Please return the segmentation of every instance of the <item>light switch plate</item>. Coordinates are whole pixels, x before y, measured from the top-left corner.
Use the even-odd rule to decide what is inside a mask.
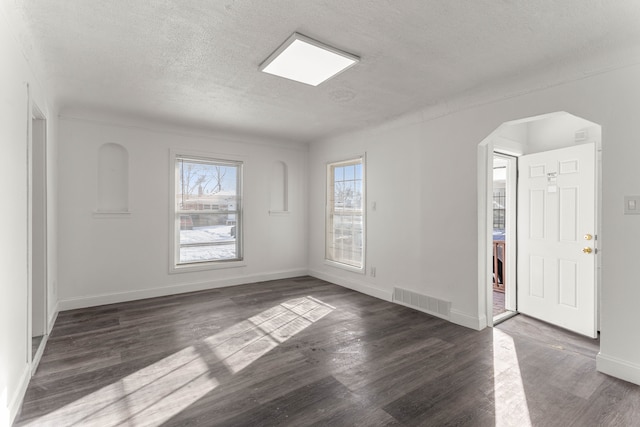
[[[624,215],[632,215],[636,214],[640,215],[640,196],[624,196]]]

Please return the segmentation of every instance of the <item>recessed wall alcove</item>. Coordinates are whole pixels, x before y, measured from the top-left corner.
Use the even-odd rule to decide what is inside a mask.
[[[98,149],[97,182],[97,209],[93,216],[120,216],[129,214],[129,157],[127,149],[120,144],[112,143],[105,143]]]
[[[287,164],[281,161],[277,161],[272,164],[270,179],[270,206],[269,211],[270,215],[280,215],[289,213],[288,198],[288,169]]]

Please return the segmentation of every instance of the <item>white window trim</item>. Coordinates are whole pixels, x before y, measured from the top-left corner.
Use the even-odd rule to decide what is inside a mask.
[[[179,229],[176,225],[175,197],[176,187],[176,168],[175,166],[176,158],[180,156],[200,158],[211,160],[215,160],[235,162],[240,162],[242,166],[240,170],[240,178],[241,198],[243,197],[244,191],[244,168],[246,163],[244,158],[229,155],[198,151],[178,149],[170,149],[169,164],[169,221],[168,225],[169,235],[169,274],[244,267],[247,265],[244,247],[244,222],[237,237],[239,239],[238,246],[243,257],[238,260],[226,260],[202,262],[187,264],[178,264],[177,261],[179,257]],[[238,213],[238,220],[243,221],[244,213],[244,200],[241,200],[242,205]]]
[[[328,266],[345,270],[364,275],[366,270],[364,263],[362,268],[360,268],[336,261],[330,260],[325,258],[324,260],[324,264]]]
[[[325,165],[325,212],[324,221],[325,225],[324,236],[324,264],[328,266],[364,275],[366,274],[367,256],[367,235],[368,231],[367,220],[367,176],[366,153],[347,156],[340,160],[327,162]],[[330,212],[330,207],[328,203],[328,195],[330,185],[332,179],[329,173],[330,167],[343,164],[348,164],[358,159],[361,159],[362,169],[362,204],[363,226],[363,231],[362,235],[363,243],[362,267],[356,267],[348,264],[333,260],[327,259],[327,245],[328,223],[327,219]]]

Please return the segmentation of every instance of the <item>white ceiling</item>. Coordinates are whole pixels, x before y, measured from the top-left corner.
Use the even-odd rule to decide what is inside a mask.
[[[603,58],[603,68],[625,65],[606,63],[609,53],[640,47],[640,0],[326,0],[322,1],[280,0],[267,1],[201,0],[1,0],[27,54],[33,59],[61,109],[81,109],[206,128],[287,139],[304,142],[368,126],[422,108],[446,103],[449,99],[499,84],[503,81],[529,77],[547,69],[565,69],[567,64],[583,64],[585,58]],[[295,30],[363,58],[356,66],[315,88],[259,72],[257,66]],[[582,73],[595,72],[592,62]]]

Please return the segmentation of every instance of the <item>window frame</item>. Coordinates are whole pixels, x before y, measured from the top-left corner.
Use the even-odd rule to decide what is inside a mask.
[[[246,266],[244,246],[244,211],[243,207],[244,179],[244,159],[227,155],[219,155],[214,153],[185,150],[170,149],[169,164],[170,171],[169,200],[169,273],[178,273],[241,267]],[[176,201],[176,191],[178,183],[178,177],[176,171],[176,163],[180,159],[199,161],[207,163],[238,167],[237,176],[237,204],[235,212],[236,218],[236,243],[238,258],[226,260],[212,260],[184,263],[180,263],[180,216],[194,211],[177,210]],[[211,210],[203,210],[198,213],[222,213]]]
[[[324,264],[360,274],[366,274],[367,236],[367,198],[366,153],[346,157],[347,158],[342,160],[327,162],[325,169],[326,178],[325,187],[325,216],[324,220],[325,224],[324,241]],[[330,221],[334,206],[330,204],[330,196],[334,197],[334,185],[335,185],[333,168],[337,166],[345,166],[358,163],[362,166],[362,200],[361,204],[362,224],[362,259],[360,267],[355,266],[336,260],[329,258],[329,233],[331,224]]]

